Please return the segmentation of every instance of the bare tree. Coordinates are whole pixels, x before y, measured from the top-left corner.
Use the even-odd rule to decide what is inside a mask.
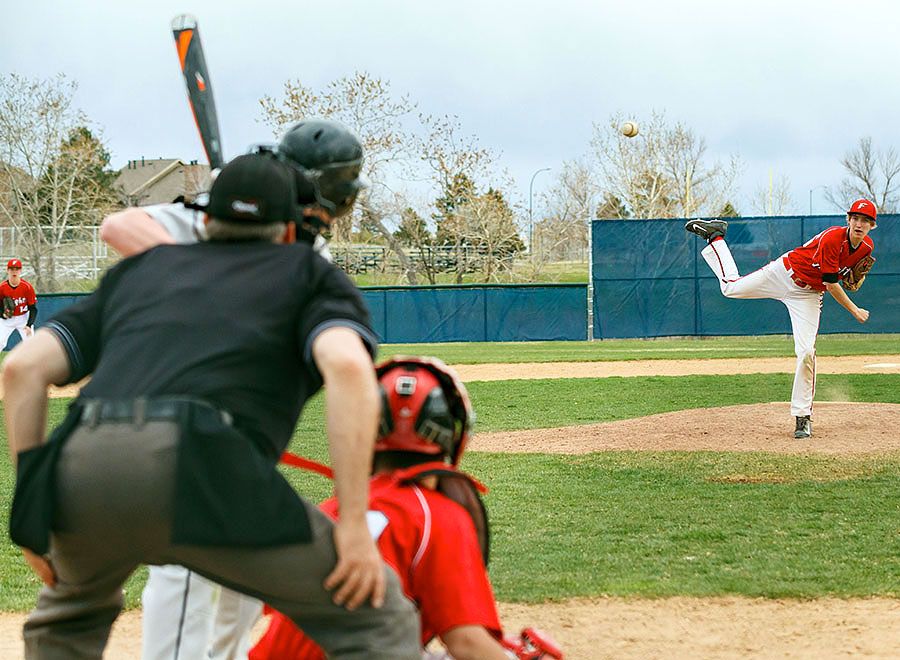
[[[623,201],[630,214],[635,218],[672,217],[675,197],[674,182],[668,180],[663,173],[662,154],[664,150],[662,141],[665,127],[662,115],[654,113],[648,122],[642,122],[640,137],[627,138],[618,131],[623,118],[621,114],[611,116],[606,126],[595,125],[592,142],[603,187],[610,195]]]
[[[524,247],[514,213],[500,191],[492,188],[483,193],[471,195],[455,208],[452,225],[461,245],[475,248],[473,266],[483,273],[485,282],[500,280],[501,273],[509,273],[512,269],[515,257]],[[468,256],[457,266],[457,282],[461,282]]]
[[[435,249],[435,238],[426,219],[415,210],[404,196],[398,195],[397,200],[399,207],[397,214],[399,218],[399,226],[394,235],[401,244],[412,248],[411,259],[415,264],[416,271],[424,275],[432,285],[437,283],[437,274],[442,268]]]
[[[866,198],[874,202],[880,213],[896,213],[900,205],[900,156],[892,146],[881,150],[873,148],[871,136],[860,138],[858,145],[847,152],[841,162],[848,175],[841,182],[838,189],[826,188],[825,197],[837,208],[844,211],[857,199]]]
[[[791,193],[790,181],[784,174],[772,179],[771,186],[759,184],[750,200],[751,207],[758,215],[769,216],[777,216],[789,214],[796,210],[796,204]]]
[[[723,207],[732,196],[740,165],[738,159],[732,155],[728,163],[707,164],[705,160],[706,148],[705,140],[679,122],[669,127],[662,112],[653,112],[648,121],[640,122],[641,132],[637,137],[628,138],[618,130],[624,119],[621,113],[613,114],[605,125],[595,125],[592,143],[602,181],[604,196],[621,200],[630,216],[636,218],[690,217],[696,215],[711,215]]]
[[[436,116],[423,114],[418,117],[423,132],[414,136],[414,148],[418,161],[426,166],[436,196],[432,218],[436,222],[435,243],[443,247],[452,246],[455,253],[457,282],[461,282],[463,275],[470,267],[467,248],[479,246],[488,250],[501,235],[508,239],[509,228],[515,225],[499,207],[499,202],[485,198],[477,192],[478,182],[494,179],[492,167],[497,157],[492,151],[479,145],[477,137],[463,132],[459,117],[452,115]],[[502,190],[511,186],[507,180],[483,195],[498,195],[502,201]],[[502,227],[489,228],[484,223],[496,220]],[[428,277],[433,279],[433,270]]]
[[[534,243],[530,252],[530,278],[533,282],[542,274],[545,265],[552,261],[567,260],[572,252],[587,251],[587,232],[591,221],[603,205],[600,201],[600,189],[588,165],[579,159],[564,163],[549,191],[543,197],[543,217],[535,225]]]
[[[278,135],[294,122],[306,117],[331,117],[341,121],[357,132],[364,144],[366,173],[373,185],[361,194],[350,220],[336,223],[332,232],[336,241],[346,242],[372,231],[388,244],[399,259],[401,269],[411,284],[416,284],[421,273],[434,283],[439,266],[431,258],[410,260],[400,239],[413,247],[432,248],[426,242],[438,234],[461,250],[472,235],[461,226],[456,234],[448,233],[454,223],[445,222],[440,233],[436,226],[433,235],[429,221],[412,231],[404,231],[404,221],[408,225],[415,217],[442,216],[442,210],[430,214],[415,206],[402,191],[392,189],[389,181],[406,179],[430,184],[440,206],[440,198],[449,199],[455,194],[453,188],[461,174],[482,186],[495,184],[489,189],[507,198],[508,182],[496,186],[496,177],[490,167],[494,161],[494,155],[478,145],[476,137],[464,134],[456,116],[418,115],[418,124],[407,128],[406,120],[411,119],[416,105],[406,96],[396,98],[387,82],[366,73],[357,73],[328,84],[323,92],[318,93],[296,81],[286,83],[281,98],[263,97],[260,102],[265,121]],[[479,213],[473,215],[478,218],[503,216]]]
[[[304,118],[327,117],[339,120],[357,133],[365,150],[365,172],[373,185],[359,196],[354,214],[335,223],[331,231],[336,241],[351,243],[354,221],[361,227],[370,227],[386,241],[397,255],[412,284],[417,284],[415,268],[384,222],[392,202],[393,194],[388,185],[388,173],[395,166],[399,166],[406,157],[410,136],[403,126],[403,120],[409,117],[416,107],[407,96],[396,97],[391,91],[389,83],[366,72],[357,72],[352,75],[330,82],[321,93],[317,93],[297,80],[285,82],[282,97],[277,99],[267,95],[260,100],[264,122],[272,127],[277,137],[292,124]]]
[[[102,217],[115,203],[111,172],[105,170],[110,158],[102,144],[87,127],[89,122],[82,112],[71,107],[77,85],[61,75],[48,80],[31,80],[11,74],[0,78],[0,180],[0,218],[17,232],[30,266],[34,269],[36,286],[41,290],[54,291],[57,286],[58,251],[73,229],[88,224],[98,224]]]

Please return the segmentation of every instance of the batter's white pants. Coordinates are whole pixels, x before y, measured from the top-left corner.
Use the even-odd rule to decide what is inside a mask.
[[[8,319],[4,319],[0,318],[0,351],[5,350],[8,340],[14,331],[18,331],[22,341],[30,339],[31,335],[27,335],[24,329],[26,325],[29,313],[15,315]]]
[[[791,400],[791,413],[794,417],[811,415],[815,388],[816,368],[815,343],[818,331],[823,297],[823,292],[799,286],[792,278],[793,273],[785,264],[784,256],[777,258],[762,268],[742,277],[739,274],[731,252],[724,240],[715,240],[700,252],[719,281],[721,291],[727,298],[758,299],[767,298],[779,300],[787,307],[790,317],[797,361]]]
[[[263,609],[261,601],[223,587],[181,566],[175,565],[149,566],[149,577],[142,595],[142,660],[246,660],[250,647],[249,632]]]

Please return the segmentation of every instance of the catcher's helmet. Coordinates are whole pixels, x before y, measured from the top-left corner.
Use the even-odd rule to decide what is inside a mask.
[[[396,357],[376,367],[382,398],[382,412],[375,451],[404,451],[434,455],[457,465],[468,441],[473,417],[470,401],[465,387],[452,370],[439,359],[425,357]]]
[[[342,124],[334,120],[318,119],[306,119],[294,124],[282,137],[278,146],[279,152],[290,160],[306,169],[315,184],[315,201],[334,217],[342,216],[350,211],[360,190],[367,186],[361,171],[363,162],[363,148],[357,136]]]

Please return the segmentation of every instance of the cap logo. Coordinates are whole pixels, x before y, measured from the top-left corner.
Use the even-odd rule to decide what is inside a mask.
[[[258,217],[261,215],[260,206],[258,202],[235,199],[231,203],[231,208],[236,214],[247,215]]]
[[[866,202],[859,202],[858,205],[859,208],[863,208],[867,205]]]

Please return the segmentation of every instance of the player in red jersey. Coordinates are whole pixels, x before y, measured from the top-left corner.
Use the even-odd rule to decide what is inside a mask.
[[[32,285],[21,277],[22,263],[18,258],[12,258],[7,265],[8,279],[0,284],[0,299],[7,298],[11,300],[13,305],[10,317],[5,314],[0,323],[0,350],[5,349],[8,340],[13,331],[18,331],[23,341],[33,335],[33,328],[37,312],[35,291]],[[2,308],[2,300],[0,300],[0,308]]]
[[[826,290],[862,324],[869,319],[869,310],[858,307],[850,298],[839,283],[856,263],[872,253],[874,245],[868,234],[876,225],[877,211],[872,201],[861,199],[854,202],[847,214],[847,225],[828,228],[805,243],[746,276],[741,277],[724,238],[728,223],[720,220],[692,220],[685,224],[685,229],[706,239],[709,244],[700,252],[719,280],[722,293],[727,297],[748,299],[769,298],[780,300],[789,310],[797,360],[791,400],[791,413],[795,418],[795,438],[806,438],[811,436],[811,419],[816,373],[815,343],[819,326],[823,294]]]
[[[406,593],[419,607],[423,647],[438,636],[450,655],[422,653],[424,658],[503,660],[510,658],[562,658],[554,642],[542,632],[527,628],[519,639],[504,641],[486,566],[488,547],[487,519],[476,490],[481,486],[455,468],[467,442],[472,414],[466,389],[452,371],[439,360],[427,358],[395,358],[377,368],[382,394],[382,418],[376,443],[367,519],[384,560],[397,572]],[[249,660],[325,660],[321,650],[287,618],[276,611],[264,636],[250,652]],[[319,505],[328,515],[337,518],[337,503],[333,498]]]

